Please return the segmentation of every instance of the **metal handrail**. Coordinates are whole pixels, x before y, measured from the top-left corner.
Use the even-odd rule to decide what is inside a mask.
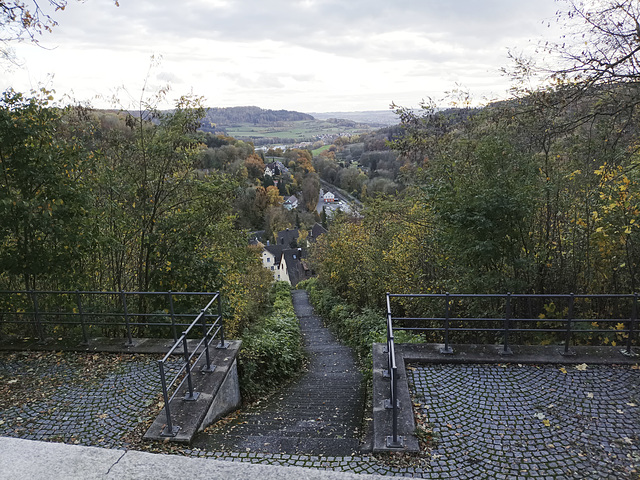
[[[173,424],[170,408],[170,403],[181,390],[186,382],[188,391],[183,398],[184,401],[196,401],[200,393],[194,390],[192,376],[192,366],[196,364],[205,356],[205,366],[199,371],[209,373],[214,371],[216,366],[211,364],[209,347],[218,334],[220,340],[216,348],[223,349],[228,348],[228,342],[225,342],[221,298],[219,291],[214,296],[172,346],[163,359],[158,362],[163,395],[166,420],[165,426],[160,436],[171,437],[176,436],[181,427]],[[170,358],[181,347],[183,360],[181,365],[171,380],[167,383],[165,366]],[[202,337],[191,353],[188,348],[187,337],[196,326],[202,326]],[[211,316],[208,312],[217,300],[217,314]],[[207,325],[207,318],[213,318],[211,325]],[[173,388],[173,395],[168,394]]]
[[[385,408],[390,409],[392,413],[392,435],[386,438],[386,448],[403,448],[404,444],[402,437],[398,435],[398,415],[400,407],[397,396],[397,368],[395,351],[394,322],[409,321],[441,322],[443,326],[431,327],[395,327],[395,331],[422,332],[442,332],[444,337],[444,347],[439,351],[443,354],[453,353],[450,343],[450,332],[499,332],[503,334],[503,339],[499,353],[503,355],[513,354],[509,345],[509,337],[514,333],[564,333],[564,355],[570,355],[569,346],[575,334],[604,333],[627,334],[625,355],[634,355],[632,347],[637,344],[634,340],[637,335],[638,293],[628,294],[510,294],[394,294],[386,293],[387,353],[388,370],[385,376],[389,377],[390,398],[385,401]],[[568,303],[566,318],[514,318],[513,309],[513,300],[522,298],[551,299],[565,299]],[[629,315],[623,318],[575,318],[575,299],[628,299],[631,304]],[[396,317],[392,315],[391,298],[443,298],[446,302],[444,317]],[[489,298],[504,299],[504,315],[500,317],[451,317],[451,300],[467,298]],[[598,328],[576,329],[575,324],[623,323],[625,328],[615,330]],[[451,326],[452,322],[464,323],[485,322],[502,322],[502,327],[487,327]],[[541,322],[558,323],[558,328],[524,328],[520,326],[528,322]]]
[[[42,290],[0,290],[0,298],[12,295],[18,296],[23,295],[31,306],[30,310],[19,311],[15,310],[7,311],[0,311],[0,324],[21,325],[32,324],[40,341],[44,342],[46,327],[75,325],[81,327],[84,345],[89,342],[87,326],[91,325],[103,327],[122,327],[126,328],[127,343],[132,346],[133,342],[131,327],[171,328],[174,341],[178,341],[177,328],[190,326],[193,322],[189,320],[199,317],[197,313],[176,313],[174,306],[174,297],[197,296],[213,296],[213,292],[174,292],[170,291],[152,292],[124,291],[64,291]],[[138,312],[130,312],[128,299],[133,296],[147,296],[166,297],[167,312],[156,313]],[[109,296],[117,298],[123,310],[114,312],[90,311],[83,300],[92,296]],[[42,308],[41,299],[48,296],[71,297],[69,304],[75,304],[76,311],[54,311]],[[87,317],[98,318],[122,318],[122,322],[116,320],[87,323]],[[143,322],[139,320],[170,317],[170,322]]]
[[[390,298],[441,298],[446,300],[445,316],[441,317],[391,317],[392,322],[429,322],[443,326],[396,326],[395,331],[407,331],[415,333],[426,332],[442,332],[444,337],[444,346],[441,353],[452,353],[449,336],[451,332],[494,332],[503,334],[502,349],[501,354],[511,354],[509,343],[510,336],[515,333],[553,333],[564,334],[564,353],[569,354],[572,340],[578,335],[598,333],[612,333],[626,335],[626,354],[631,355],[637,334],[637,312],[638,294],[555,294],[458,294],[446,293],[444,294],[388,294],[388,315],[391,315]],[[624,318],[575,318],[575,303],[576,299],[630,299],[630,310]],[[513,303],[515,299],[562,299],[567,301],[567,313],[565,318],[515,318],[513,312]],[[450,303],[452,299],[477,299],[492,298],[504,300],[503,317],[455,317],[451,315]],[[593,323],[604,324],[623,324],[624,328],[614,330],[591,326]],[[558,325],[554,327],[527,327],[526,323],[542,322]],[[481,322],[493,322],[494,326],[472,325]],[[588,326],[586,328],[576,328],[576,325]]]
[[[386,438],[386,444],[387,448],[403,448],[404,444],[404,439],[398,435],[398,415],[399,403],[397,395],[397,380],[398,378],[394,338],[389,294],[387,293],[386,299],[387,307],[387,350],[388,374],[390,382],[390,398],[385,403],[385,408],[392,410],[392,435]]]

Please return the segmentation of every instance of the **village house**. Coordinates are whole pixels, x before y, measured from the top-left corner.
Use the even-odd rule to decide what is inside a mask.
[[[327,192],[323,195],[323,199],[325,203],[331,203],[335,202],[335,195],[331,192]]]
[[[298,207],[298,200],[293,194],[292,196],[285,198],[283,205],[287,210],[292,210]]]
[[[307,234],[307,238],[306,245],[298,246],[299,233],[299,229],[288,229],[278,232],[276,244],[272,245],[267,241],[267,244],[263,246],[261,257],[263,266],[271,271],[276,281],[285,281],[294,286],[299,282],[311,276],[313,272],[310,269],[306,260],[306,249],[311,243],[316,241],[319,236],[328,232],[317,222]]]

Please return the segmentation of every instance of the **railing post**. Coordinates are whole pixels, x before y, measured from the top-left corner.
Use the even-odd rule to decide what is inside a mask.
[[[76,290],[76,300],[80,319],[81,329],[82,327],[83,343],[80,345],[88,345],[89,342],[85,323],[84,319],[84,315],[82,305],[80,292]]]
[[[220,292],[218,292],[218,317],[220,324],[220,342],[216,348],[219,349],[227,349],[229,343],[225,341],[224,330],[224,324],[222,316],[222,298]]]
[[[169,310],[171,321],[172,328],[172,332],[174,339],[174,344],[178,340],[175,321],[175,316],[173,299],[172,292],[170,291],[166,294],[168,295],[169,305]]]
[[[499,355],[512,355],[513,353],[509,346],[509,332],[511,316],[511,294],[509,291],[506,296],[505,314],[504,325],[504,336],[503,349],[499,351]]]
[[[445,343],[444,348],[441,348],[440,351],[441,354],[453,354],[453,350],[449,345],[449,332],[450,310],[450,293],[446,291],[446,298],[445,296],[446,301],[445,318]]]
[[[120,294],[123,307],[123,311],[126,328],[127,335],[128,341],[127,346],[132,346],[133,344],[130,325],[128,316],[128,312],[126,299],[126,295],[124,291],[125,290],[121,290]]]
[[[568,313],[566,333],[565,337],[565,341],[563,355],[574,355],[574,352],[570,352],[569,347],[571,339],[572,331],[572,326],[574,303],[574,295],[575,294],[571,293],[569,299]]]
[[[209,372],[209,373],[214,371],[216,367],[215,365],[211,365],[209,349],[209,336],[207,330],[207,324],[206,320],[207,316],[206,312],[203,308],[201,311],[203,335],[206,363],[206,365],[201,368],[200,372]]]
[[[30,294],[33,303],[34,311],[34,320],[36,332],[39,338],[39,343],[44,343],[45,339],[44,338],[44,334],[42,325],[40,321],[40,317],[37,297],[37,293],[31,289]]]
[[[160,435],[164,437],[174,437],[181,428],[178,426],[173,426],[171,418],[169,401],[169,397],[167,389],[164,368],[164,363],[161,359],[158,363],[159,363],[160,376],[164,401],[165,412],[167,421],[165,428],[162,431]]]
[[[188,401],[194,401],[199,397],[199,392],[193,392],[193,386],[191,372],[190,360],[188,351],[187,340],[185,332],[184,331],[182,336],[183,342],[183,346],[185,365],[188,387],[188,392],[183,398],[183,400]]]
[[[634,292],[633,298],[632,311],[627,342],[626,355],[633,355],[632,345],[633,341],[633,338],[635,334],[635,326],[637,319],[637,306],[638,294]]]

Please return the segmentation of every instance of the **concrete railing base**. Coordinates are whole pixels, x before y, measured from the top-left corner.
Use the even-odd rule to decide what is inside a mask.
[[[225,349],[210,348],[211,362],[216,368],[211,372],[201,372],[201,368],[205,365],[204,356],[192,369],[194,391],[199,393],[195,401],[183,401],[186,391],[186,386],[181,389],[170,403],[171,419],[174,427],[180,427],[175,436],[171,437],[162,435],[167,422],[164,407],[161,411],[143,438],[152,441],[169,441],[190,444],[195,434],[210,425],[223,416],[237,409],[241,403],[237,366],[237,357],[241,341],[229,341],[229,346]]]

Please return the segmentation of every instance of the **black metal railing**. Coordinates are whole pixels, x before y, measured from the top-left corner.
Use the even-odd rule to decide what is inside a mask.
[[[637,328],[638,294],[598,295],[576,294],[446,294],[387,294],[389,303],[388,314],[396,325],[395,329],[422,335],[432,334],[433,343],[443,343],[442,353],[449,354],[453,352],[451,348],[451,336],[457,336],[456,343],[499,343],[502,347],[500,353],[506,355],[511,353],[510,345],[514,343],[514,338],[521,344],[560,343],[564,345],[564,354],[571,354],[570,345],[577,342],[595,344],[599,335],[605,344],[625,346],[627,354],[632,354],[632,348],[637,342]],[[403,311],[420,310],[416,305],[408,305],[409,300],[430,300],[432,305],[422,307],[423,311],[435,312],[440,309],[441,315],[417,316],[410,315],[392,316],[391,307],[393,299],[399,299],[398,309]],[[440,305],[434,305],[433,301],[439,301]],[[439,334],[438,342],[433,334]]]
[[[186,381],[187,388],[182,401],[196,401],[200,393],[194,390],[192,375],[193,366],[197,364],[204,355],[205,361],[200,371],[208,373],[213,372],[217,366],[211,364],[209,347],[218,335],[219,342],[216,348],[225,350],[229,344],[225,342],[221,298],[217,292],[214,296],[177,340],[162,360],[158,361],[161,381],[166,419],[166,424],[160,436],[175,437],[181,427],[173,423],[171,416],[170,403],[181,390]],[[172,379],[167,383],[167,369],[173,370],[172,366],[167,368],[170,357],[181,350],[182,363],[175,373]],[[189,352],[187,337],[200,326],[201,328],[201,338],[197,345]],[[217,313],[213,315],[209,311],[216,302],[217,304]],[[212,320],[211,324],[207,323],[208,318]],[[169,394],[173,389],[173,395]]]
[[[390,398],[385,401],[385,409],[390,409],[392,412],[392,435],[386,437],[386,444],[387,448],[402,448],[404,444],[403,438],[398,435],[398,415],[399,403],[397,393],[397,384],[398,376],[395,352],[395,346],[393,329],[389,294],[387,294],[387,344],[386,348],[388,365],[388,369],[385,373],[385,376],[388,376],[390,381]]]
[[[99,331],[101,336],[125,335],[129,346],[133,344],[134,333],[132,329],[144,330],[151,328],[156,336],[172,335],[174,342],[178,340],[178,329],[189,326],[198,313],[194,306],[203,304],[197,297],[210,297],[216,294],[209,292],[171,292],[99,291],[24,291],[0,291],[0,327],[7,329],[9,325],[16,325],[18,331],[23,333],[30,329],[33,335],[43,343],[47,335],[64,336],[56,332],[59,327],[71,330],[82,336],[82,343],[87,344],[92,333]]]
[[[392,410],[392,434],[387,440],[387,448],[402,448],[403,440],[398,435],[397,419],[399,406],[397,396],[397,367],[395,355],[395,331],[404,331],[423,336],[437,343],[442,343],[441,354],[452,354],[451,337],[456,336],[457,343],[492,343],[498,345],[500,355],[511,355],[514,337],[520,344],[561,344],[563,355],[573,355],[570,346],[580,337],[588,337],[580,343],[593,344],[599,338],[599,344],[623,346],[622,354],[634,355],[633,348],[637,346],[638,294],[599,295],[571,294],[538,295],[530,294],[394,294],[386,293],[388,371],[384,374],[390,378],[390,399],[385,402],[385,407]],[[406,312],[423,311],[433,313],[439,310],[441,315],[416,316]],[[391,309],[395,298],[396,308],[404,314],[395,317]],[[415,301],[429,301],[430,305],[415,305]]]

